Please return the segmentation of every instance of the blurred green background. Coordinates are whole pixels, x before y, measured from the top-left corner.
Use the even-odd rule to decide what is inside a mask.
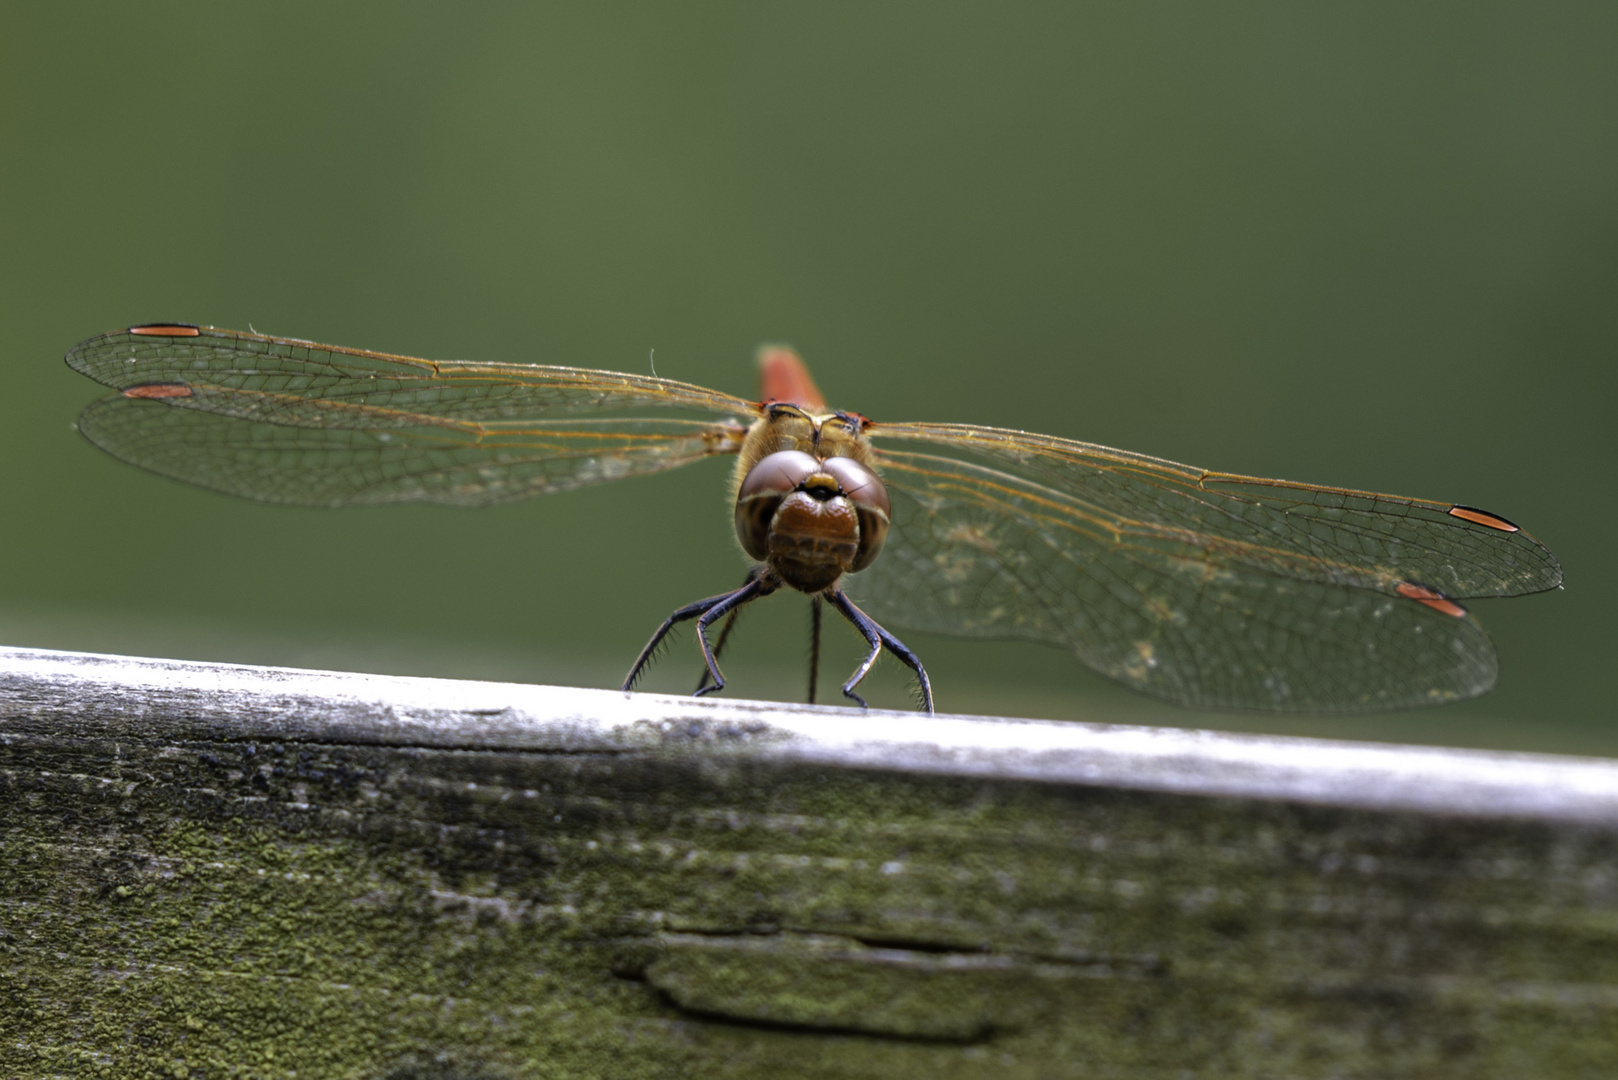
[[[670,608],[738,583],[744,564],[730,532],[723,463],[478,513],[420,506],[330,513],[267,508],[185,488],[116,463],[79,440],[69,424],[99,390],[60,362],[77,339],[138,321],[189,320],[437,358],[543,362],[646,371],[752,396],[758,342],[794,342],[835,404],[881,419],[961,420],[1073,436],[1215,468],[1467,502],[1523,522],[1564,560],[1565,592],[1474,605],[1503,656],[1500,688],[1482,700],[1426,712],[1343,719],[1183,712],[1120,690],[1056,650],[905,635],[929,663],[944,710],[1616,754],[1614,432],[1618,298],[1618,11],[1612,4],[1292,5],[312,4],[7,4],[0,8],[0,315],[3,319],[0,642],[246,662],[611,686]],[[735,695],[800,699],[807,605],[793,596],[757,606],[727,666]],[[689,690],[699,662],[689,634],[661,662],[650,689]],[[907,673],[891,660],[877,673],[873,703],[904,706]],[[859,642],[839,628],[822,694],[856,661]]]

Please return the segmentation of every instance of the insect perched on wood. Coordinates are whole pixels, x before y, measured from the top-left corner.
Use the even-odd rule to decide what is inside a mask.
[[[1147,693],[1189,706],[1335,712],[1399,708],[1458,700],[1488,691],[1498,676],[1494,647],[1459,599],[1534,593],[1560,585],[1561,565],[1543,545],[1506,518],[1468,506],[1221,473],[1063,438],[955,423],[887,423],[828,408],[795,353],[780,347],[762,349],[763,396],[756,402],[668,379],[557,366],[437,362],[185,324],[153,324],[88,338],[66,355],[72,368],[118,391],[82,412],[79,431],[112,456],[175,479],[263,502],[329,507],[415,500],[480,507],[735,454],[735,530],[753,565],[742,587],[676,609],[638,657],[623,687],[630,689],[671,627],[695,618],[706,670],[698,694],[725,686],[707,629],[751,600],[788,587],[812,597],[811,702],[823,600],[860,630],[870,652],[842,689],[849,699],[885,647],[915,672],[923,708],[932,711],[931,683],[919,659],[876,620],[966,637],[1031,639],[1064,646],[1092,668]],[[659,409],[664,417],[608,417],[606,411]]]

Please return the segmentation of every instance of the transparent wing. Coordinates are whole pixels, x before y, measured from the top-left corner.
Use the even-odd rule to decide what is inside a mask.
[[[1184,543],[1222,561],[1246,564],[1281,576],[1392,591],[1401,583],[1419,582],[1452,598],[1519,595],[1554,588],[1562,582],[1560,563],[1539,541],[1499,516],[1453,504],[1220,473],[1090,444],[1023,432],[952,424],[884,424],[871,426],[872,439],[925,442],[940,452],[1000,470],[1031,492],[1047,492],[1058,500],[1066,520],[1120,544],[1133,537]]]
[[[313,507],[423,500],[463,506],[488,505],[683,465],[706,456],[736,453],[745,429],[736,421],[590,417],[551,419],[612,406],[657,406],[743,417],[757,412],[755,404],[670,380],[543,366],[438,363],[209,329],[166,327],[189,335],[155,335],[141,328],[90,339],[67,354],[70,366],[122,392],[87,407],[78,428],[93,444],[124,461],[188,483],[260,501]]]
[[[102,384],[126,393],[150,387],[185,387],[190,395],[162,398],[180,406],[286,425],[364,428],[438,426],[547,418],[614,407],[656,407],[751,419],[758,414],[756,403],[688,384],[652,377],[557,366],[432,361],[207,327],[166,326],[133,328],[91,338],[73,347],[65,358],[70,367]]]
[[[1192,706],[1327,711],[1387,709],[1455,700],[1487,691],[1497,677],[1493,646],[1473,618],[1447,597],[1514,594],[1555,587],[1561,568],[1543,545],[1497,516],[1446,504],[1228,475],[1052,437],[956,425],[878,424],[870,429],[893,504],[894,529],[880,560],[850,583],[850,592],[873,614],[901,625],[967,636],[1028,638],[1063,645],[1089,665],[1142,691]],[[889,448],[883,440],[929,443],[925,451]]]

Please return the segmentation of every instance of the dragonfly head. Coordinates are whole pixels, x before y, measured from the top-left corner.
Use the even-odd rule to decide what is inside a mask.
[[[842,574],[863,569],[875,559],[888,535],[890,506],[886,490],[874,472],[858,461],[843,457],[818,458],[801,450],[784,450],[767,455],[748,472],[739,487],[735,513],[737,535],[746,553],[772,567],[788,585],[812,593],[832,585]]]

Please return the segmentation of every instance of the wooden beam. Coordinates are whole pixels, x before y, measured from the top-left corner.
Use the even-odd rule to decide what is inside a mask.
[[[373,1077],[741,1077],[1618,1076],[1618,762],[1101,725],[953,717],[0,649],[0,1073],[6,1076]]]

